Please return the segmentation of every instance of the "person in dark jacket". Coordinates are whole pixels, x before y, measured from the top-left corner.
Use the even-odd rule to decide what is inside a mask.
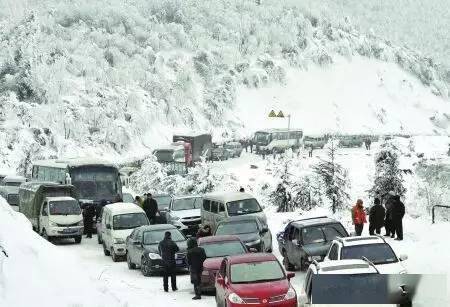
[[[385,220],[384,225],[386,232],[384,236],[388,236],[394,237],[394,230],[392,220],[392,209],[394,201],[394,197],[393,192],[390,192],[387,199],[385,203]]]
[[[201,247],[199,247],[196,240],[192,238],[190,238],[187,243],[188,250],[187,253],[187,261],[189,266],[191,282],[194,286],[195,296],[191,299],[196,300],[201,299],[201,277],[203,270],[203,264],[206,258],[205,250]]]
[[[382,206],[379,198],[375,198],[374,202],[374,206],[371,207],[369,214],[369,233],[370,235],[379,234],[381,233],[381,229],[384,225],[385,211],[384,207]]]
[[[402,220],[405,214],[405,208],[404,204],[400,201],[400,196],[396,195],[395,197],[394,195],[394,201],[392,207],[392,214],[391,212],[392,217],[393,235],[396,234],[397,238],[394,240],[403,240],[403,233]]]
[[[196,235],[197,238],[205,237],[210,236],[212,235],[212,231],[210,226],[207,224],[204,225],[204,226],[199,229]]]
[[[152,194],[148,192],[147,197],[143,203],[143,207],[142,207],[146,214],[150,222],[150,224],[155,224],[156,220],[155,218],[157,213],[159,213],[158,206],[158,205],[155,199],[152,198]]]
[[[95,207],[94,204],[87,204],[87,205],[84,210],[85,211],[84,218],[84,225],[86,236],[86,238],[92,238],[93,228],[93,224],[96,213]]]
[[[173,291],[177,291],[176,278],[176,266],[175,255],[179,250],[179,248],[175,242],[171,238],[171,233],[166,230],[164,238],[159,244],[158,248],[163,262],[164,267],[163,276],[163,283],[164,291],[168,293],[168,280],[170,275],[171,282],[171,286]]]

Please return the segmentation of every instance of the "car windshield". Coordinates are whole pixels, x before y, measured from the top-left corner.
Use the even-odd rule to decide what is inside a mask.
[[[130,193],[123,193],[123,202],[129,203],[133,203],[135,201],[133,197]]]
[[[167,209],[168,208],[170,204],[171,198],[170,196],[154,196],[153,198],[155,199],[158,205],[158,209],[161,210]]]
[[[8,194],[7,198],[7,202],[11,205],[18,205],[19,203],[19,198],[18,194]]]
[[[375,264],[381,264],[394,263],[398,261],[396,256],[392,249],[388,244],[384,243],[378,244],[372,244],[343,247],[341,251],[341,259],[360,259],[363,257],[365,257]]]
[[[190,198],[185,198],[177,199],[173,200],[172,209],[174,211],[186,210],[195,209],[199,209],[202,203],[202,198],[200,197],[194,197]]]
[[[160,230],[148,231],[144,232],[144,245],[152,245],[157,244],[164,239],[165,232],[168,231],[171,233],[172,239],[173,241],[178,242],[184,241],[186,240],[184,236],[176,229],[162,229]]]
[[[256,133],[254,138],[256,142],[260,143],[264,145],[267,145],[269,141],[269,133],[259,132],[257,133]]]
[[[257,233],[258,231],[257,225],[256,222],[252,221],[244,221],[240,222],[234,222],[219,224],[216,231],[215,235],[234,235],[238,234]]]
[[[243,283],[254,283],[267,282],[279,280],[286,278],[280,265],[277,261],[273,260],[274,261],[265,261],[261,262],[249,263],[232,264],[230,272],[231,282],[236,284]]]
[[[321,243],[325,242],[325,239],[324,234],[322,230],[322,227],[306,227],[302,229],[302,242],[304,245],[317,243]]]
[[[322,229],[325,234],[325,237],[327,241],[331,241],[339,237],[347,237],[348,235],[347,231],[344,228],[341,224],[337,223],[338,224],[331,224],[323,226]]]
[[[5,183],[2,185],[7,186],[18,187],[24,182],[20,182],[11,181],[7,182],[3,182]]]
[[[236,201],[228,202],[227,205],[229,217],[230,216],[244,215],[247,214],[261,212],[262,210],[259,204],[256,199],[252,198],[248,199],[245,199]]]
[[[129,229],[133,229],[140,226],[144,225],[148,225],[148,221],[146,215],[143,213],[130,213],[126,214],[122,214],[116,215],[113,218],[113,230]]]
[[[49,211],[50,215],[79,215],[81,214],[81,210],[79,204],[76,200],[66,200],[62,201],[53,201],[49,202]]]
[[[116,169],[107,167],[78,167],[71,171],[72,184],[76,187],[81,199],[87,199],[98,200],[105,199],[112,200],[119,192],[118,185],[119,175]]]
[[[247,252],[246,250],[240,241],[226,241],[224,242],[217,242],[205,244],[200,246],[205,250],[206,255],[208,258],[221,257],[237,255],[244,254]]]

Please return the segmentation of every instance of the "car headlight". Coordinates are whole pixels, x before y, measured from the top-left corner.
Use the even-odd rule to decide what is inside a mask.
[[[49,226],[52,227],[57,227],[58,225],[58,224],[52,221],[49,221]]]
[[[161,256],[159,254],[153,253],[149,253],[148,256],[151,260],[156,260],[161,259]]]
[[[120,238],[114,238],[114,244],[124,244],[125,243],[124,239]]]
[[[81,221],[77,223],[77,226],[84,226],[83,220],[81,220]]]
[[[245,302],[235,293],[231,293],[230,295],[229,293],[228,299],[231,303],[238,304],[242,304]]]
[[[312,262],[312,261],[316,260],[317,261],[321,261],[322,259],[322,257],[320,256],[308,256],[308,261]]]
[[[295,291],[291,286],[285,296],[285,300],[290,300],[296,298],[296,293]]]
[[[262,240],[258,239],[257,240],[245,243],[247,245],[252,246],[257,245],[261,243],[261,241]]]

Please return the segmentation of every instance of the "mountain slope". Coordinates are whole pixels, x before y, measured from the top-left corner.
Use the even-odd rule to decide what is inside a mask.
[[[101,155],[113,158],[139,156],[153,147],[168,142],[173,130],[200,129],[219,134],[225,130],[232,133],[250,133],[247,121],[235,111],[241,107],[245,110],[248,101],[242,100],[242,89],[258,89],[288,86],[300,77],[309,79],[322,78],[322,74],[309,74],[315,71],[329,71],[338,79],[347,79],[346,71],[338,68],[343,58],[370,58],[376,67],[380,61],[394,63],[403,69],[398,78],[413,80],[425,108],[433,109],[422,118],[425,123],[432,112],[445,121],[447,115],[437,112],[448,105],[448,84],[442,71],[433,63],[404,48],[396,47],[378,38],[360,34],[349,24],[333,25],[296,7],[294,2],[265,1],[259,6],[250,1],[230,1],[222,0],[198,1],[165,0],[161,1],[133,0],[65,1],[45,0],[22,6],[15,4],[9,15],[0,15],[0,129],[0,164],[9,167],[21,166],[20,171],[25,171],[28,161],[38,157],[92,155]],[[263,103],[266,109],[272,102],[266,98]],[[428,123],[424,125],[427,132],[433,130]],[[337,103],[345,105],[344,95]],[[305,97],[314,100],[313,92]],[[377,108],[376,94],[372,103]]]

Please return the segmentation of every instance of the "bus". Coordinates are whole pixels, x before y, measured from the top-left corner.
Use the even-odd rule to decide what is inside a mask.
[[[253,139],[253,143],[256,147],[256,154],[267,153],[281,153],[288,149],[288,148],[297,149],[302,146],[303,136],[303,131],[299,129],[269,129],[265,130],[256,131]]]
[[[81,205],[89,203],[98,204],[103,200],[110,204],[118,198],[122,198],[122,185],[119,171],[117,166],[101,160],[91,159],[65,159],[63,160],[54,159],[50,160],[37,161],[33,164],[32,173],[32,180],[53,182],[61,184],[70,184],[74,186],[79,196],[79,200]]]

